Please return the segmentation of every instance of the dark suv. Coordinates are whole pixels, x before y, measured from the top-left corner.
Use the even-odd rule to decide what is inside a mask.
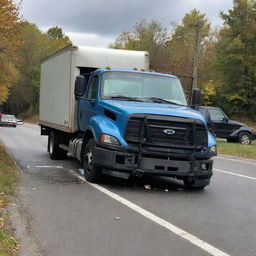
[[[242,123],[228,119],[227,115],[219,108],[213,107],[209,107],[202,106],[198,109],[202,113],[206,120],[208,124],[210,130],[214,133],[216,137],[220,138],[224,138],[227,139],[227,142],[238,142],[242,144],[250,144],[252,140],[256,139],[256,134],[253,129]]]

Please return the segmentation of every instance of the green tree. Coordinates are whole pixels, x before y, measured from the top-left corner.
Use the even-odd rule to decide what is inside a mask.
[[[172,25],[172,30],[173,32],[168,43],[169,59],[169,72],[178,76],[184,76],[187,78],[181,78],[182,83],[189,100],[191,96],[191,91],[193,71],[193,67],[195,48],[196,26],[199,25],[200,31],[199,37],[200,45],[200,50],[198,68],[197,86],[202,89],[209,86],[209,81],[214,80],[214,72],[212,67],[215,59],[216,52],[215,48],[217,40],[217,31],[212,31],[210,24],[205,14],[202,13],[198,10],[194,9],[185,14],[180,24],[174,23]],[[205,98],[208,104],[211,104],[208,97]],[[206,94],[209,90],[202,90]],[[213,99],[213,97],[209,98]]]
[[[48,28],[47,35],[52,39],[64,39],[65,36],[62,30],[63,29],[57,26],[53,27],[49,29]]]
[[[180,25],[176,24],[173,24],[173,28],[174,32],[169,43],[170,63],[170,69],[172,73],[177,74],[183,75],[192,76],[193,70],[193,63],[195,47],[195,26],[198,24],[200,27],[200,35],[201,53],[199,63],[200,63],[204,53],[205,53],[204,49],[208,47],[207,43],[207,39],[209,35],[210,29],[210,24],[207,19],[205,14],[200,13],[198,10],[194,9],[189,13],[185,14]],[[199,82],[200,80],[200,76],[201,72],[198,72],[199,76]]]
[[[15,55],[19,48],[19,38],[16,36],[19,30],[22,23],[20,19],[19,11],[19,7],[14,4],[12,0],[0,0],[0,104],[6,101],[8,97],[10,87],[12,86],[15,81],[17,77],[17,71],[14,64],[18,61]]]
[[[18,55],[20,61],[17,65],[17,69],[19,70],[19,76],[11,91],[11,93],[7,103],[7,107],[15,114],[19,114],[22,112],[28,112],[28,115],[38,112],[39,95],[40,81],[40,64],[42,59],[51,54],[61,49],[70,44],[70,39],[63,34],[63,38],[51,38],[48,33],[43,33],[38,29],[36,25],[30,23],[26,23],[20,32],[20,49]]]
[[[222,102],[223,106],[231,113],[245,112],[255,119],[256,107],[256,73],[255,69],[256,65],[256,2],[253,0],[233,0],[233,9],[229,10],[227,14],[221,12],[221,16],[224,21],[224,26],[220,32],[220,38],[217,49],[217,58],[216,65],[219,79],[222,86],[218,88],[218,95],[221,95],[218,100]]]
[[[119,35],[114,44],[110,45],[111,48],[133,50],[140,50],[149,52],[150,56],[150,68],[154,69],[158,71],[167,71],[168,53],[166,49],[166,42],[168,38],[167,32],[167,28],[165,28],[158,22],[154,20],[150,21],[142,20],[141,22],[134,24],[133,31],[129,32],[124,32],[120,35]]]
[[[45,54],[48,55],[50,55],[72,43],[68,36],[67,36],[63,33],[62,28],[56,26],[54,27],[49,29],[45,35],[48,41],[48,45],[47,50]]]

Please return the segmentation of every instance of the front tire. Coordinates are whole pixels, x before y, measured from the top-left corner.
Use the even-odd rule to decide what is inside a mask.
[[[60,136],[57,132],[51,131],[49,136],[48,137],[48,150],[50,158],[51,159],[55,160],[66,159],[67,155],[67,151],[63,150],[64,149],[59,148],[60,140]]]
[[[94,158],[95,141],[94,139],[90,139],[86,145],[83,154],[83,159],[84,175],[87,181],[94,183],[98,182],[100,180],[101,172],[101,168],[100,168],[95,165]]]
[[[239,132],[238,139],[239,143],[246,145],[247,145],[251,144],[252,138],[252,137],[249,133],[245,132],[241,132],[240,134]]]

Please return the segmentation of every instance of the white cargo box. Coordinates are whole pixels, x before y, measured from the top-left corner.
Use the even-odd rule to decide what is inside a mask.
[[[40,94],[39,123],[42,125],[71,133],[76,131],[77,126],[76,113],[76,102],[74,92],[75,78],[86,70],[101,68],[105,68],[109,65],[111,68],[126,69],[131,69],[135,68],[142,69],[149,69],[149,56],[147,52],[141,51],[118,50],[114,49],[105,49],[89,47],[79,47],[71,45],[56,53],[48,57],[42,61],[41,68]]]

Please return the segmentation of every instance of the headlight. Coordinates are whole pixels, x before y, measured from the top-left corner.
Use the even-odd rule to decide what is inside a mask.
[[[213,146],[210,148],[210,152],[218,154],[217,153],[217,146],[215,146],[217,145]]]
[[[113,136],[106,134],[102,134],[100,137],[100,142],[105,143],[117,145],[120,145],[119,141],[118,140],[118,139]]]

